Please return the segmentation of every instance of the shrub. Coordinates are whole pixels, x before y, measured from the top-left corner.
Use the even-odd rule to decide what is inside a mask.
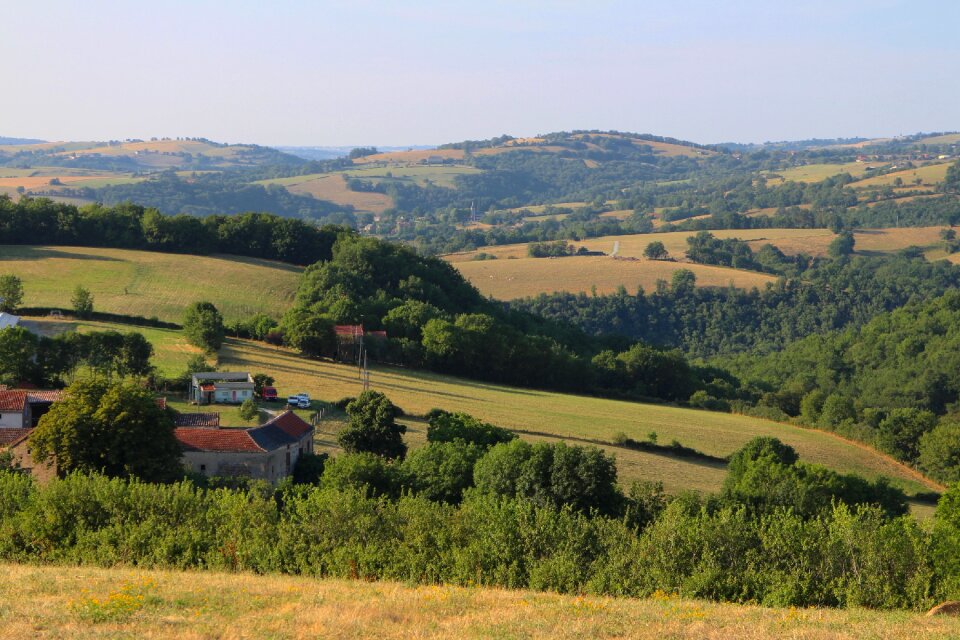
[[[248,398],[241,403],[239,410],[239,414],[241,418],[247,421],[251,421],[257,418],[259,414],[259,409],[254,400]]]
[[[338,434],[337,441],[344,450],[351,453],[367,452],[390,458],[403,458],[406,452],[406,447],[401,436],[407,431],[403,424],[397,424],[395,420],[401,412],[384,394],[372,391],[365,391],[345,407],[351,423]]]
[[[451,413],[443,410],[433,409],[427,415],[428,421],[427,438],[428,442],[451,442],[459,440],[488,447],[515,439],[516,435],[508,430],[483,422],[465,413]]]

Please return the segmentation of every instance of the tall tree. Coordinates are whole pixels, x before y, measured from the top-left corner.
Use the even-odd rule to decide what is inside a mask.
[[[0,311],[10,313],[14,312],[19,307],[23,300],[24,292],[21,279],[15,275],[7,274],[0,276]]]
[[[111,384],[98,380],[76,382],[65,390],[65,398],[53,405],[48,413],[43,416],[31,437],[32,454],[36,462],[54,461],[60,475],[74,471],[103,473],[112,477],[134,477],[153,482],[174,480],[182,475],[181,450],[174,436],[174,425],[171,411],[159,408],[150,392],[133,383]]]
[[[403,458],[406,452],[406,446],[401,437],[406,431],[406,426],[396,423],[396,418],[400,415],[400,411],[384,394],[373,391],[365,391],[347,405],[346,410],[350,418],[350,424],[337,435],[338,443],[349,453],[368,452],[387,458]]]
[[[190,343],[203,349],[208,352],[216,352],[222,345],[225,331],[222,316],[215,306],[209,302],[195,302],[186,309],[183,320],[183,332]]]
[[[78,284],[71,300],[71,304],[76,317],[83,319],[88,318],[92,315],[94,308],[94,298],[89,290]]]

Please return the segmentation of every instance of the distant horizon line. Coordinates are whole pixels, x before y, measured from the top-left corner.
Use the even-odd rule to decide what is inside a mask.
[[[432,149],[447,144],[458,144],[469,140],[482,141],[506,135],[512,138],[530,138],[549,134],[543,133],[524,135],[516,135],[504,133],[486,138],[465,138],[436,143],[396,144],[320,144],[314,143],[278,144],[255,142],[222,142],[206,136],[161,136],[112,138],[108,139],[76,138],[50,139],[21,136],[0,135],[0,139],[24,141],[9,144],[46,144],[59,142],[66,143],[84,142],[137,141],[149,142],[154,140],[207,140],[216,144],[237,145],[250,145],[278,149],[311,149],[337,151],[348,151],[359,148],[373,148],[391,151],[423,149]],[[755,145],[759,146],[816,141],[842,141],[895,140],[919,136],[933,136],[960,133],[960,130],[926,131],[921,130],[913,133],[868,136],[858,135],[824,137],[818,136],[787,139],[756,141],[742,141],[729,139],[713,142],[701,142],[680,136],[618,129],[575,129],[553,131],[548,133],[561,133],[579,131],[613,132],[631,135],[651,135],[705,146],[738,145]]]

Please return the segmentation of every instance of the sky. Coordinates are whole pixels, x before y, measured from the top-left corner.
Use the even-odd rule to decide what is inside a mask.
[[[0,135],[58,140],[98,140],[171,136],[288,146],[424,145],[510,134],[519,137],[573,129],[616,130],[670,136],[702,143],[883,136],[960,129],[960,3],[953,0],[711,0],[542,2],[534,0],[415,1],[0,0],[0,71],[6,80],[0,98]]]

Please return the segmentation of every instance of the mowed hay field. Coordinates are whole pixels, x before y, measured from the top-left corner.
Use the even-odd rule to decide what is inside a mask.
[[[772,244],[788,254],[806,253],[815,256],[825,256],[830,243],[837,236],[828,229],[727,229],[709,231],[719,239],[736,238],[748,242],[753,250],[757,252],[764,244]],[[688,247],[687,238],[697,234],[693,231],[655,233],[600,237],[571,242],[572,245],[610,254],[613,250],[615,243],[619,243],[619,256],[640,258],[648,244],[655,241],[662,242],[672,258],[682,260]],[[855,251],[893,252],[912,246],[928,247],[939,242],[939,233],[947,227],[937,226],[933,227],[918,227],[867,229],[855,231]],[[472,261],[478,252],[483,252],[501,258],[524,258],[528,256],[527,244],[508,245],[484,247],[475,251],[450,254],[443,257],[459,267],[460,263]]]
[[[6,565],[0,566],[0,638],[177,638],[188,640],[215,638],[304,638],[465,639],[514,638],[554,640],[589,638],[635,638],[640,640],[694,638],[699,640],[789,638],[809,640],[918,640],[960,637],[960,620],[947,616],[929,617],[913,612],[819,609],[778,609],[685,599],[665,594],[646,599],[562,595],[533,591],[358,581],[244,573],[190,572],[112,568]]]
[[[337,204],[353,206],[357,210],[363,212],[380,213],[394,205],[391,197],[381,193],[352,191],[347,186],[346,178],[341,174],[313,174],[301,176],[262,181],[257,184],[278,184],[283,186],[292,193],[300,195],[309,195],[321,200],[333,202]]]
[[[670,232],[594,238],[572,243],[572,245],[611,254],[615,243],[619,243],[618,256],[632,259],[618,260],[608,256],[575,256],[560,258],[529,258],[527,244],[495,246],[445,256],[480,292],[498,299],[508,300],[554,292],[591,292],[595,286],[598,294],[612,293],[621,285],[632,293],[640,286],[649,291],[656,286],[658,280],[669,280],[677,269],[689,269],[697,276],[697,286],[734,286],[740,288],[762,287],[777,278],[768,274],[731,268],[685,262],[687,239],[696,232]],[[718,238],[737,238],[745,240],[755,252],[766,244],[773,244],[789,256],[804,253],[813,256],[827,256],[829,244],[837,237],[828,229],[757,229],[753,230],[719,230],[710,232]],[[929,250],[937,247],[943,226],[918,228],[870,229],[855,232],[855,251],[864,254],[895,252],[913,245]],[[661,241],[675,261],[650,261],[641,257],[646,246],[652,241]],[[479,252],[496,256],[497,260],[474,260]]]
[[[229,322],[262,311],[278,318],[292,302],[301,269],[286,264],[241,257],[183,255],[115,249],[2,245],[0,249],[0,273],[16,275],[22,279],[25,292],[23,307],[69,307],[73,290],[78,284],[92,291],[96,311],[157,318],[178,323],[186,306],[195,301],[211,301]]]
[[[427,372],[376,366],[371,373],[371,387],[384,393],[410,416],[421,416],[433,408],[467,412],[489,422],[523,433],[523,437],[610,442],[619,431],[636,440],[645,440],[651,431],[657,432],[659,442],[668,443],[673,440],[715,456],[727,456],[755,436],[774,436],[795,447],[803,460],[871,478],[885,476],[912,493],[937,487],[902,465],[870,448],[818,431],[745,416],[508,387],[460,379]],[[280,396],[306,391],[312,398],[329,401],[359,394],[363,390],[354,366],[301,358],[291,351],[251,341],[228,339],[220,353],[221,370],[246,370],[274,375]],[[617,455],[622,481],[661,479],[669,490],[693,489],[717,491],[726,472],[722,465],[707,464],[610,445],[603,447]],[[408,440],[415,446],[426,439],[423,421],[408,420]],[[334,429],[321,426],[323,445],[332,446]]]
[[[768,184],[772,186],[786,181],[803,182],[819,182],[827,178],[848,172],[853,178],[858,178],[866,174],[867,166],[876,166],[868,163],[852,162],[845,163],[811,164],[780,170],[768,172],[764,174],[767,178]]]
[[[763,287],[767,282],[774,282],[776,278],[767,274],[729,268],[688,263],[634,259],[617,259],[605,256],[575,256],[560,258],[526,258],[455,262],[457,269],[484,294],[502,300],[509,300],[563,291],[574,293],[591,292],[595,287],[597,294],[610,294],[622,286],[632,293],[641,287],[648,291],[654,289],[658,280],[669,280],[678,269],[689,269],[695,273],[698,286],[735,286],[741,288]]]
[[[916,168],[893,172],[883,175],[861,180],[851,184],[853,188],[892,186],[897,179],[901,179],[905,186],[914,189],[918,178],[921,182],[921,186],[931,187],[945,179],[947,170],[951,163],[939,163]]]
[[[351,177],[378,184],[385,181],[406,183],[424,186],[429,184],[450,188],[455,187],[454,178],[458,175],[480,173],[481,171],[472,167],[439,165],[414,166],[398,166],[351,169],[342,172],[323,174],[314,174],[258,181],[257,184],[277,184],[283,186],[292,193],[306,195],[344,205],[349,205],[362,212],[380,213],[394,205],[393,199],[386,194],[375,192],[353,191],[349,189],[347,182]]]

